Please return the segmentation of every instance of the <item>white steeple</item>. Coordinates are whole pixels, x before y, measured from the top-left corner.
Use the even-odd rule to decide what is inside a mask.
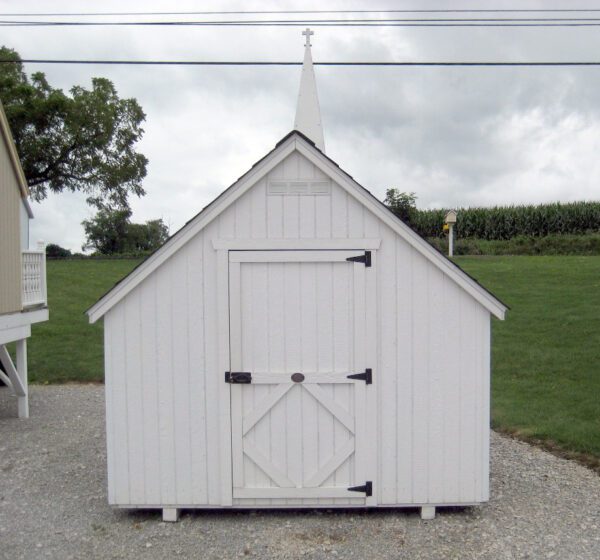
[[[316,83],[312,59],[310,37],[315,33],[308,28],[301,33],[306,37],[304,58],[294,126],[294,128],[302,133],[315,143],[315,144],[321,151],[325,152],[324,138],[319,105]]]

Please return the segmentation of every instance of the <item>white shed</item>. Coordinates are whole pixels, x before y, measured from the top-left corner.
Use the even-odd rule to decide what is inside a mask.
[[[88,312],[91,322],[104,318],[109,503],[124,508],[161,508],[165,519],[176,520],[180,508],[421,507],[423,517],[432,517],[436,506],[477,504],[488,500],[490,341],[490,317],[504,318],[505,305],[427,243],[325,154],[309,43],[307,39],[295,130],[98,302]]]

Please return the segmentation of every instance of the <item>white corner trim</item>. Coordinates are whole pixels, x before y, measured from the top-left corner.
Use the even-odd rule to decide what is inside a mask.
[[[216,239],[211,240],[214,250],[328,250],[378,250],[381,244],[381,239],[371,238],[367,238],[351,239],[347,238],[319,239],[248,239]]]
[[[303,140],[296,138],[296,149],[320,169],[364,206],[405,240],[415,249],[454,281],[497,318],[503,320],[507,309],[503,304],[484,289],[459,268],[455,266],[417,234],[387,210],[363,188],[350,178],[324,156],[310,146]]]
[[[94,323],[170,257],[203,229],[229,206],[245,193],[258,181],[295,150],[294,136],[291,136],[285,143],[279,146],[268,156],[253,167],[240,179],[221,195],[219,200],[211,204],[202,211],[160,248],[120,283],[111,290],[90,308],[86,311],[90,323]]]

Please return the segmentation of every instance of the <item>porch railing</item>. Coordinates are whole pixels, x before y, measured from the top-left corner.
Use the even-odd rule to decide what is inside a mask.
[[[29,307],[43,305],[47,305],[46,263],[45,249],[42,244],[35,250],[22,251],[22,303],[24,308]]]

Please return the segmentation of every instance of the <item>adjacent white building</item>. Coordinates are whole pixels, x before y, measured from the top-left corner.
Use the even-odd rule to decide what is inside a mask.
[[[109,503],[118,507],[162,508],[165,519],[176,519],[180,508],[386,507],[419,506],[424,517],[432,517],[436,506],[477,504],[488,500],[490,357],[490,318],[504,318],[506,306],[416,234],[326,155],[308,36],[295,127],[272,150],[88,311],[91,323],[104,318]]]
[[[45,250],[43,245],[30,250],[29,223],[33,216],[28,200],[28,188],[4,110],[0,102],[0,379],[3,390],[11,390],[17,399],[17,412],[20,419],[29,417],[27,354],[27,340],[31,335],[31,324],[48,320],[46,285]],[[15,342],[16,361],[12,359],[6,345]]]

